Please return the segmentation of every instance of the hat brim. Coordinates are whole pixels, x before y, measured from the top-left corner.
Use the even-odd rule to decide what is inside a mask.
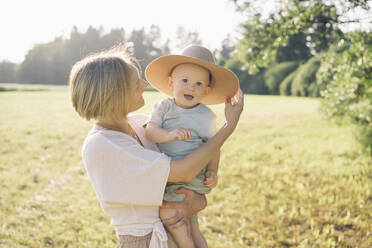
[[[201,66],[209,70],[212,75],[212,89],[210,93],[202,99],[202,103],[209,105],[224,103],[228,97],[233,97],[239,88],[239,80],[233,72],[223,67],[198,59],[181,55],[167,55],[158,58],[153,61],[146,67],[145,74],[147,80],[153,87],[170,96],[173,95],[171,90],[168,86],[168,78],[172,69],[179,64],[190,63]]]

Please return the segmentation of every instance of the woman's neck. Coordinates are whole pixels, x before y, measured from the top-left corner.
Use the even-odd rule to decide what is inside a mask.
[[[132,128],[127,119],[124,119],[120,121],[106,120],[98,120],[96,124],[106,129],[122,132],[130,136],[136,140],[142,147],[143,145],[143,144],[133,128]]]
[[[126,119],[119,120],[98,120],[96,124],[106,129],[117,131],[119,131],[127,134],[130,133],[130,128],[129,123],[127,119]]]

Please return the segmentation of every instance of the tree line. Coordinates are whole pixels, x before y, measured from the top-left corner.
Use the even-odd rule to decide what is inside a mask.
[[[101,28],[90,27],[84,32],[79,31],[76,26],[73,28],[68,38],[56,37],[53,41],[42,44],[38,44],[28,51],[23,62],[17,64],[6,61],[0,62],[0,82],[13,83],[40,84],[55,84],[60,85],[67,84],[69,73],[73,64],[82,58],[89,54],[110,48],[120,43],[126,43],[131,45],[134,55],[139,61],[143,69],[151,61],[159,56],[169,54],[171,49],[169,40],[162,41],[160,28],[154,24],[147,31],[143,28],[133,30],[127,34],[123,28],[113,29],[107,33]],[[173,46],[177,48],[187,44],[200,44],[202,43],[197,32],[191,32],[180,26],[177,31],[177,39]]]

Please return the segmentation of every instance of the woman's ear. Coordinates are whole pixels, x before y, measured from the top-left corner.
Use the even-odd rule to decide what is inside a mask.
[[[168,79],[168,86],[172,91],[173,89],[173,81],[171,76],[169,76]]]

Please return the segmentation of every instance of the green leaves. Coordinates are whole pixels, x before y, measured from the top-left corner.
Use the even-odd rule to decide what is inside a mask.
[[[307,40],[306,45],[311,49],[313,54],[315,54],[328,48],[329,44],[339,37],[340,32],[336,26],[339,16],[337,13],[335,5],[331,4],[326,4],[319,0],[305,1],[288,0],[283,2],[281,7],[277,12],[270,15],[264,19],[261,14],[256,12],[251,6],[247,7],[243,4],[240,5],[240,11],[247,12],[248,16],[247,21],[241,25],[242,33],[243,37],[237,47],[238,53],[244,64],[244,68],[248,69],[250,73],[257,72],[257,67],[267,67],[271,62],[275,61],[278,49],[288,45],[290,38],[301,33],[304,34]]]
[[[247,15],[247,21],[241,24],[241,29],[242,37],[237,47],[239,58],[243,63],[243,67],[251,73],[257,72],[259,67],[268,67],[270,63],[274,62],[279,48],[287,46],[290,38],[301,33],[305,34],[306,40],[306,45],[314,55],[326,50],[333,44],[343,38],[343,33],[340,28],[343,23],[352,22],[359,22],[358,17],[352,19],[347,15],[351,9],[358,7],[368,8],[366,1],[343,0],[335,1],[309,0],[300,1],[296,0],[279,1],[281,4],[277,10],[266,17],[261,14],[258,7],[260,2],[255,0],[245,1],[235,1],[239,11]]]
[[[342,41],[338,43],[337,48],[330,50],[323,59],[320,69],[317,76],[320,84],[328,83],[326,89],[320,93],[324,98],[321,106],[321,110],[324,116],[328,118],[335,118],[356,125],[357,129],[357,136],[360,141],[366,148],[371,150],[372,146],[372,140],[365,137],[372,137],[372,44],[372,34],[365,32],[356,32],[345,35],[348,41],[346,45]]]

